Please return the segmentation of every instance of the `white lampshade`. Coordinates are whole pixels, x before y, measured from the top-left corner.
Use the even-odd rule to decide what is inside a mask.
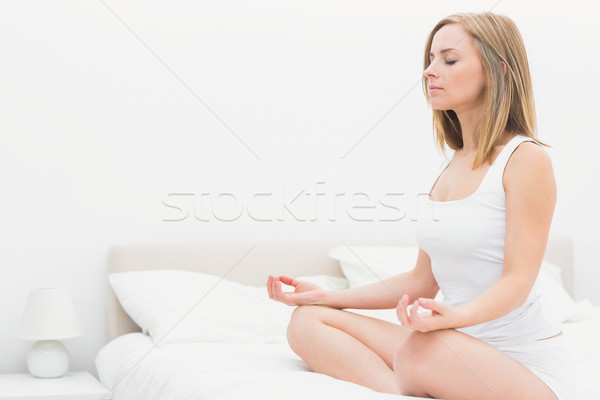
[[[31,291],[29,295],[28,301],[18,333],[18,337],[23,339],[38,340],[57,340],[75,337],[83,335],[83,329],[77,316],[72,302],[67,292],[64,288],[39,288]]]

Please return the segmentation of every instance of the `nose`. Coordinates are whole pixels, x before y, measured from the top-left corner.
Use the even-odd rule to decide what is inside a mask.
[[[436,73],[434,68],[433,67],[435,63],[434,61],[433,63],[429,63],[431,64],[424,70],[423,74],[426,78],[430,78],[433,76],[437,76],[437,73]]]

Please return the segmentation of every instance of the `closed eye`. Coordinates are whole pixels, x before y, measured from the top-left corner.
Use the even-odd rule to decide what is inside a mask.
[[[447,61],[446,64],[451,65],[455,63],[457,61]]]

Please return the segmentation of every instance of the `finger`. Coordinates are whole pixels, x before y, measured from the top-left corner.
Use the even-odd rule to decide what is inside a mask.
[[[287,292],[284,291],[282,287],[282,283],[281,281],[277,281],[276,285],[278,293],[282,301],[287,301],[288,298],[291,293]]]
[[[431,309],[430,306],[434,303],[433,299],[425,298],[419,298],[419,302],[420,306],[424,308]]]
[[[418,314],[419,303],[418,300],[414,300],[416,301],[411,305],[410,311],[410,315],[411,317],[414,315]]]
[[[404,295],[401,300],[398,306],[400,322],[401,322],[402,326],[409,327],[410,325],[407,312],[407,302],[408,296]]]
[[[270,277],[269,288],[272,295],[274,299],[275,297],[276,299],[276,292],[274,284],[275,282],[275,277],[273,276]]]
[[[422,307],[436,312],[444,315],[444,311],[447,310],[446,305],[446,304],[442,302],[438,302],[431,299],[422,298],[418,300]]]
[[[397,304],[396,309],[396,313],[399,321],[400,319],[401,321],[401,312],[402,302],[402,298],[400,298]]]
[[[411,308],[411,322],[416,329],[421,332],[427,332],[432,330],[428,323],[422,317],[419,311],[419,301],[415,301],[415,302]]]
[[[290,305],[291,304],[290,299],[292,293],[284,292],[282,289],[281,285],[281,281],[277,280],[275,283],[275,287],[276,291],[277,299],[283,303]]]
[[[295,291],[296,287],[296,286],[301,282],[293,278],[285,276],[279,276],[279,287],[281,288],[282,292],[291,292]],[[285,291],[283,285],[286,285]]]
[[[278,300],[283,301],[283,295],[280,284],[279,279],[279,277],[275,277],[273,284],[274,291],[275,295]]]
[[[279,279],[275,276],[273,276],[271,284],[271,289],[275,300],[281,301],[281,297],[277,286],[277,279]]]
[[[279,276],[280,281],[285,284],[291,286],[296,286],[298,283],[299,282],[295,279],[287,276]]]
[[[420,315],[419,317],[424,328],[423,332],[428,331],[434,331],[439,329],[440,325],[439,326],[440,322],[439,316],[428,315],[422,316],[424,315]]]
[[[413,324],[419,320],[418,310],[419,306],[419,304],[417,300],[412,304],[412,305],[410,309],[410,319]]]
[[[267,281],[266,287],[267,287],[268,294],[271,299],[273,299],[272,282],[272,277],[273,276],[269,275]]]
[[[289,305],[294,305],[296,301],[292,300],[297,296],[293,293],[289,292],[284,292],[281,287],[281,283],[279,280],[276,284],[278,295],[279,300],[283,303]]]

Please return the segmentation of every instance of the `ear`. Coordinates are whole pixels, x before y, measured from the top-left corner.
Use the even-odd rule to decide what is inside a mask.
[[[503,68],[503,74],[506,75],[507,71],[507,67],[505,62],[503,61],[502,60]]]

